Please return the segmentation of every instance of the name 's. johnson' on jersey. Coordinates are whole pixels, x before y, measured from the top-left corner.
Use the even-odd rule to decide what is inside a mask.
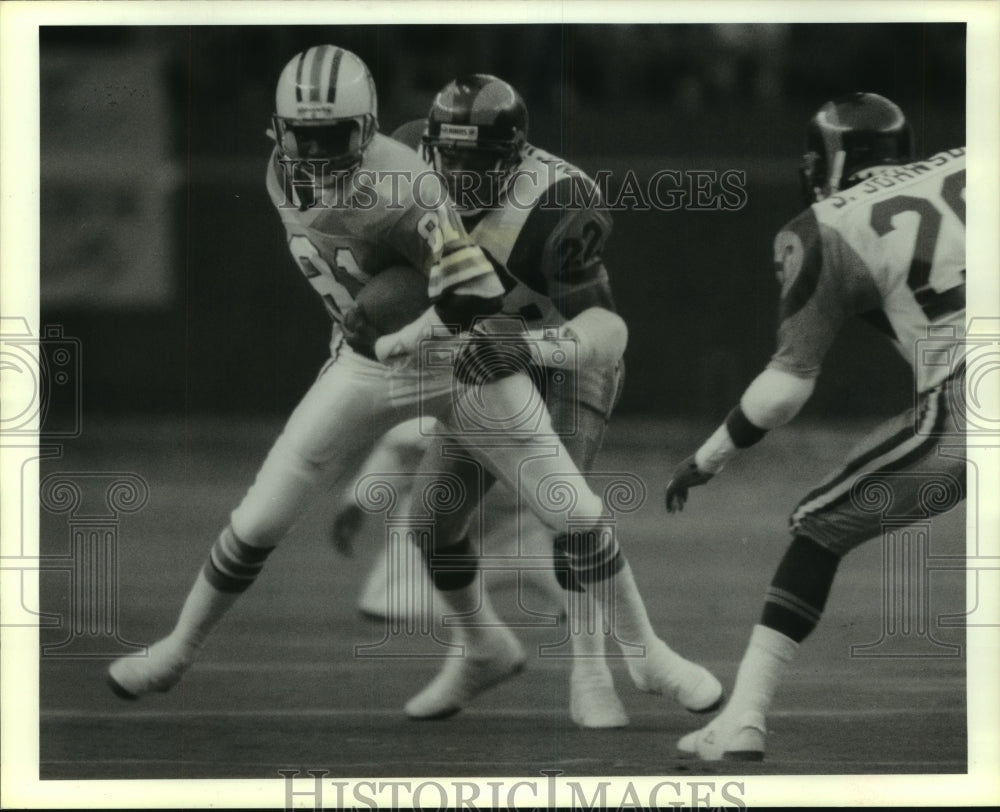
[[[334,321],[340,322],[362,287],[383,269],[397,265],[408,265],[420,270],[428,277],[428,294],[432,302],[453,291],[476,295],[479,285],[496,285],[494,271],[481,252],[472,242],[447,200],[443,187],[414,153],[386,136],[377,133],[365,152],[358,171],[368,171],[376,181],[367,191],[372,195],[363,206],[341,205],[323,199],[312,205],[299,205],[298,192],[274,152],[267,168],[266,183],[269,195],[284,224],[290,252],[307,279],[323,300]],[[412,180],[421,176],[420,202],[415,197]],[[324,195],[335,195],[344,190],[334,184],[322,190]]]
[[[941,382],[957,368],[964,352],[965,300],[965,148],[944,151],[926,160],[880,172],[802,212],[777,234],[774,245],[776,269],[782,291],[779,312],[778,347],[770,365],[801,377],[817,376],[824,356],[844,320],[860,314],[882,329],[913,368],[918,391],[925,391]]]

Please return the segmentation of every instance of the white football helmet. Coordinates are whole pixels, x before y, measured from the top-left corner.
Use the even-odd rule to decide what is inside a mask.
[[[296,166],[296,171],[312,177],[321,165],[324,177],[334,178],[357,168],[365,150],[378,128],[376,91],[371,74],[362,60],[351,52],[333,45],[318,45],[303,51],[290,60],[279,77],[276,92],[273,132],[280,158],[304,162]]]

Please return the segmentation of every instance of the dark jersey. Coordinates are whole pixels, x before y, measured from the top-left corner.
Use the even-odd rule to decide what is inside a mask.
[[[595,182],[578,168],[545,151],[528,145],[497,206],[463,219],[469,234],[493,262],[506,290],[502,312],[523,317],[531,326],[558,326],[591,306],[615,309],[609,279],[603,260],[604,247],[613,225]],[[424,120],[405,123],[391,136],[420,153]]]
[[[503,312],[521,316],[532,325],[557,325],[594,305],[614,309],[608,274],[603,262],[604,245],[612,229],[612,222],[594,182],[578,168],[536,147],[529,146],[504,193],[502,206],[487,211],[472,223],[466,220],[470,236],[498,266],[501,279],[508,289],[504,299]]]

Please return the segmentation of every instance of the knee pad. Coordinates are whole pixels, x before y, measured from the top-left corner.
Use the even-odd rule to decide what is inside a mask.
[[[622,569],[625,562],[617,542],[613,525],[600,523],[585,530],[573,530],[568,533],[566,549],[571,570],[580,584],[596,583],[612,577]]]
[[[556,536],[553,543],[553,563],[554,573],[558,584],[564,591],[580,592],[584,591],[573,570],[567,549],[568,540],[567,534],[563,533]]]
[[[469,586],[475,578],[478,568],[477,558],[474,554],[469,540],[466,536],[461,541],[443,548],[432,550],[425,546],[422,550],[426,566],[436,588],[444,592],[457,590]]]

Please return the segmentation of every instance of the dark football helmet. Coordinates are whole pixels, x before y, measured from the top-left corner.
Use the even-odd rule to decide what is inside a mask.
[[[458,78],[446,85],[435,97],[428,114],[427,129],[423,137],[424,157],[447,180],[450,193],[459,211],[466,215],[497,205],[500,193],[520,162],[522,149],[526,142],[528,123],[527,109],[522,98],[510,84],[494,76],[486,74],[473,74]]]
[[[859,92],[827,103],[817,111],[807,126],[806,151],[800,171],[804,201],[810,205],[851,186],[863,179],[867,170],[880,166],[908,163],[913,160],[911,129],[901,109],[893,102],[877,94]]]

